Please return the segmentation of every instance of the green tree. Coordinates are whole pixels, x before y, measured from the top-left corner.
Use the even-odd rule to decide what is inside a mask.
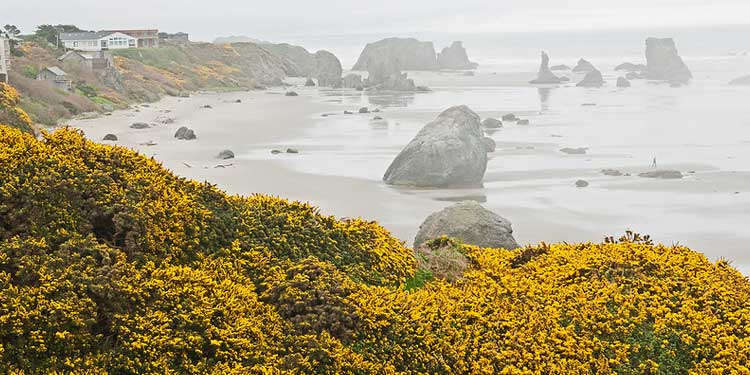
[[[17,48],[18,44],[18,39],[21,32],[18,27],[14,25],[6,24],[3,28],[5,32],[10,38],[10,43],[11,54],[15,56],[22,56],[22,52]]]
[[[58,46],[59,31],[55,26],[47,24],[39,25],[34,35],[39,39]]]

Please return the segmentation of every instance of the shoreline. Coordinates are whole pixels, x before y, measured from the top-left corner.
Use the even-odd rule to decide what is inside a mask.
[[[651,235],[655,241],[667,244],[683,239],[683,244],[703,253],[710,259],[729,258],[744,275],[750,270],[750,260],[742,251],[743,235],[734,232],[735,225],[716,232],[717,228],[706,228],[703,232],[694,230],[699,223],[700,207],[683,203],[718,186],[746,188],[734,175],[705,166],[682,164],[698,171],[698,178],[689,177],[677,185],[672,181],[648,181],[636,178],[612,178],[600,175],[593,161],[569,170],[539,169],[537,164],[527,165],[528,170],[515,168],[510,161],[529,152],[518,153],[516,146],[530,140],[513,140],[507,150],[494,153],[500,165],[487,169],[484,188],[465,190],[421,190],[389,187],[376,178],[380,167],[372,164],[352,164],[351,168],[370,168],[366,178],[358,172],[351,176],[313,172],[307,167],[322,163],[353,163],[352,157],[367,159],[397,152],[395,148],[377,149],[378,155],[365,154],[358,143],[342,153],[331,152],[331,146],[357,133],[338,134],[342,139],[330,140],[319,131],[335,134],[357,124],[367,127],[367,119],[361,115],[343,116],[343,109],[356,110],[360,99],[345,92],[314,88],[289,87],[300,94],[297,98],[283,96],[287,88],[264,91],[234,92],[201,92],[189,98],[166,97],[160,101],[95,119],[70,121],[70,126],[80,129],[95,142],[124,146],[153,157],[179,176],[212,183],[228,193],[244,195],[265,194],[308,203],[319,208],[321,213],[338,217],[356,217],[376,221],[407,245],[411,244],[421,222],[430,214],[452,204],[458,199],[485,199],[485,207],[512,221],[515,239],[521,244],[601,242],[607,236],[620,236],[628,229]],[[415,114],[399,108],[388,108],[384,114],[391,122],[402,121],[388,130],[367,128],[375,138],[384,131],[396,131],[408,135],[423,124],[433,111],[421,109]],[[715,215],[726,215],[727,221],[743,215],[735,210],[745,206],[742,199],[733,211],[730,199],[720,198]],[[171,116],[176,122],[136,131],[128,127],[133,121],[149,122],[160,116]],[[183,125],[195,130],[197,141],[180,141],[173,138],[174,130]],[[585,190],[577,189],[565,181],[574,175],[584,177],[595,185]],[[236,159],[220,160],[214,157],[224,148],[235,152]],[[288,147],[298,148],[301,153],[270,155],[270,149],[284,150]],[[682,224],[660,222],[659,215],[687,220]],[[673,204],[657,206],[673,192],[681,193]],[[116,142],[102,142],[102,136],[111,132],[121,138]],[[500,137],[513,137],[521,128],[505,128]],[[592,202],[611,201],[608,208],[592,209]],[[626,159],[612,159],[621,161],[626,172],[632,163]],[[541,148],[530,152],[538,156],[551,152]],[[646,207],[645,215],[633,216],[638,207]],[[149,140],[157,144],[153,146],[141,145]],[[222,168],[214,168],[220,164],[232,164]],[[320,136],[327,144],[319,146]],[[208,103],[212,108],[200,108]]]

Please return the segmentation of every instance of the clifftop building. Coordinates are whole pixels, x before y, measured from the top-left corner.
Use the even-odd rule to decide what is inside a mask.
[[[66,49],[85,52],[98,52],[104,50],[135,48],[155,48],[159,47],[159,32],[155,29],[150,29],[146,30],[107,30],[95,32],[86,32],[60,33],[60,41]]]
[[[136,29],[134,30],[104,30],[99,32],[104,33],[121,33],[137,39],[137,48],[159,48],[159,29]]]
[[[8,37],[4,33],[0,33],[0,82],[8,83],[8,72],[10,68],[10,58],[11,54],[10,49],[10,41]]]

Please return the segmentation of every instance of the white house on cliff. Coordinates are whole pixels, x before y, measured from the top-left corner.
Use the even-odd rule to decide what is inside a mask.
[[[119,32],[86,32],[64,33],[60,33],[60,41],[66,49],[87,52],[96,52],[104,50],[108,50],[134,48],[138,48],[138,39],[129,35]]]

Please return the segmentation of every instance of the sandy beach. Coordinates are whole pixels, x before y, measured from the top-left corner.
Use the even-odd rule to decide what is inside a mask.
[[[180,176],[214,183],[231,194],[263,193],[312,203],[324,213],[342,217],[360,217],[377,221],[409,245],[424,217],[458,200],[473,199],[512,221],[518,243],[602,241],[605,236],[619,235],[629,229],[651,235],[659,243],[688,245],[713,259],[725,258],[744,273],[750,272],[750,255],[744,250],[750,238],[744,224],[750,211],[750,171],[746,169],[748,135],[743,128],[750,119],[745,115],[724,124],[726,133],[695,129],[697,124],[709,123],[716,112],[705,111],[674,116],[712,92],[704,90],[715,83],[701,81],[682,91],[640,83],[625,93],[613,89],[591,90],[563,87],[551,92],[517,83],[524,73],[503,74],[480,70],[475,77],[461,77],[456,74],[414,73],[416,77],[434,87],[433,93],[410,95],[369,95],[354,91],[293,87],[300,96],[287,98],[281,88],[264,91],[195,94],[189,98],[166,98],[159,102],[95,119],[70,121],[70,125],[82,129],[89,138],[98,142],[109,132],[120,137],[115,143],[156,158]],[[487,134],[496,140],[499,149],[491,155],[483,188],[455,190],[398,189],[384,185],[380,179],[391,160],[424,124],[449,105],[468,104],[484,118],[511,112],[531,120],[532,127],[509,124],[499,131]],[[638,173],[651,170],[652,157],[659,157],[659,168],[682,170],[686,177],[680,180],[656,180],[637,177]],[[380,110],[388,125],[372,122],[373,114],[344,115],[344,110],[355,111],[362,106]],[[181,125],[194,129],[198,140],[180,141],[172,136]],[[561,147],[588,147],[587,155],[566,155],[559,152]],[[218,160],[215,155],[228,148],[238,156],[230,160]],[[611,167],[631,176],[611,177],[599,172]],[[157,123],[152,128],[139,130],[128,128],[134,122]],[[271,154],[271,149],[285,150],[290,147],[300,150],[298,154]],[[587,179],[591,187],[581,190],[573,185],[577,179]],[[660,132],[644,138],[657,123],[664,124]],[[717,103],[718,112],[737,103]],[[496,86],[475,86],[484,78]],[[172,124],[157,124],[166,117],[174,119]]]

